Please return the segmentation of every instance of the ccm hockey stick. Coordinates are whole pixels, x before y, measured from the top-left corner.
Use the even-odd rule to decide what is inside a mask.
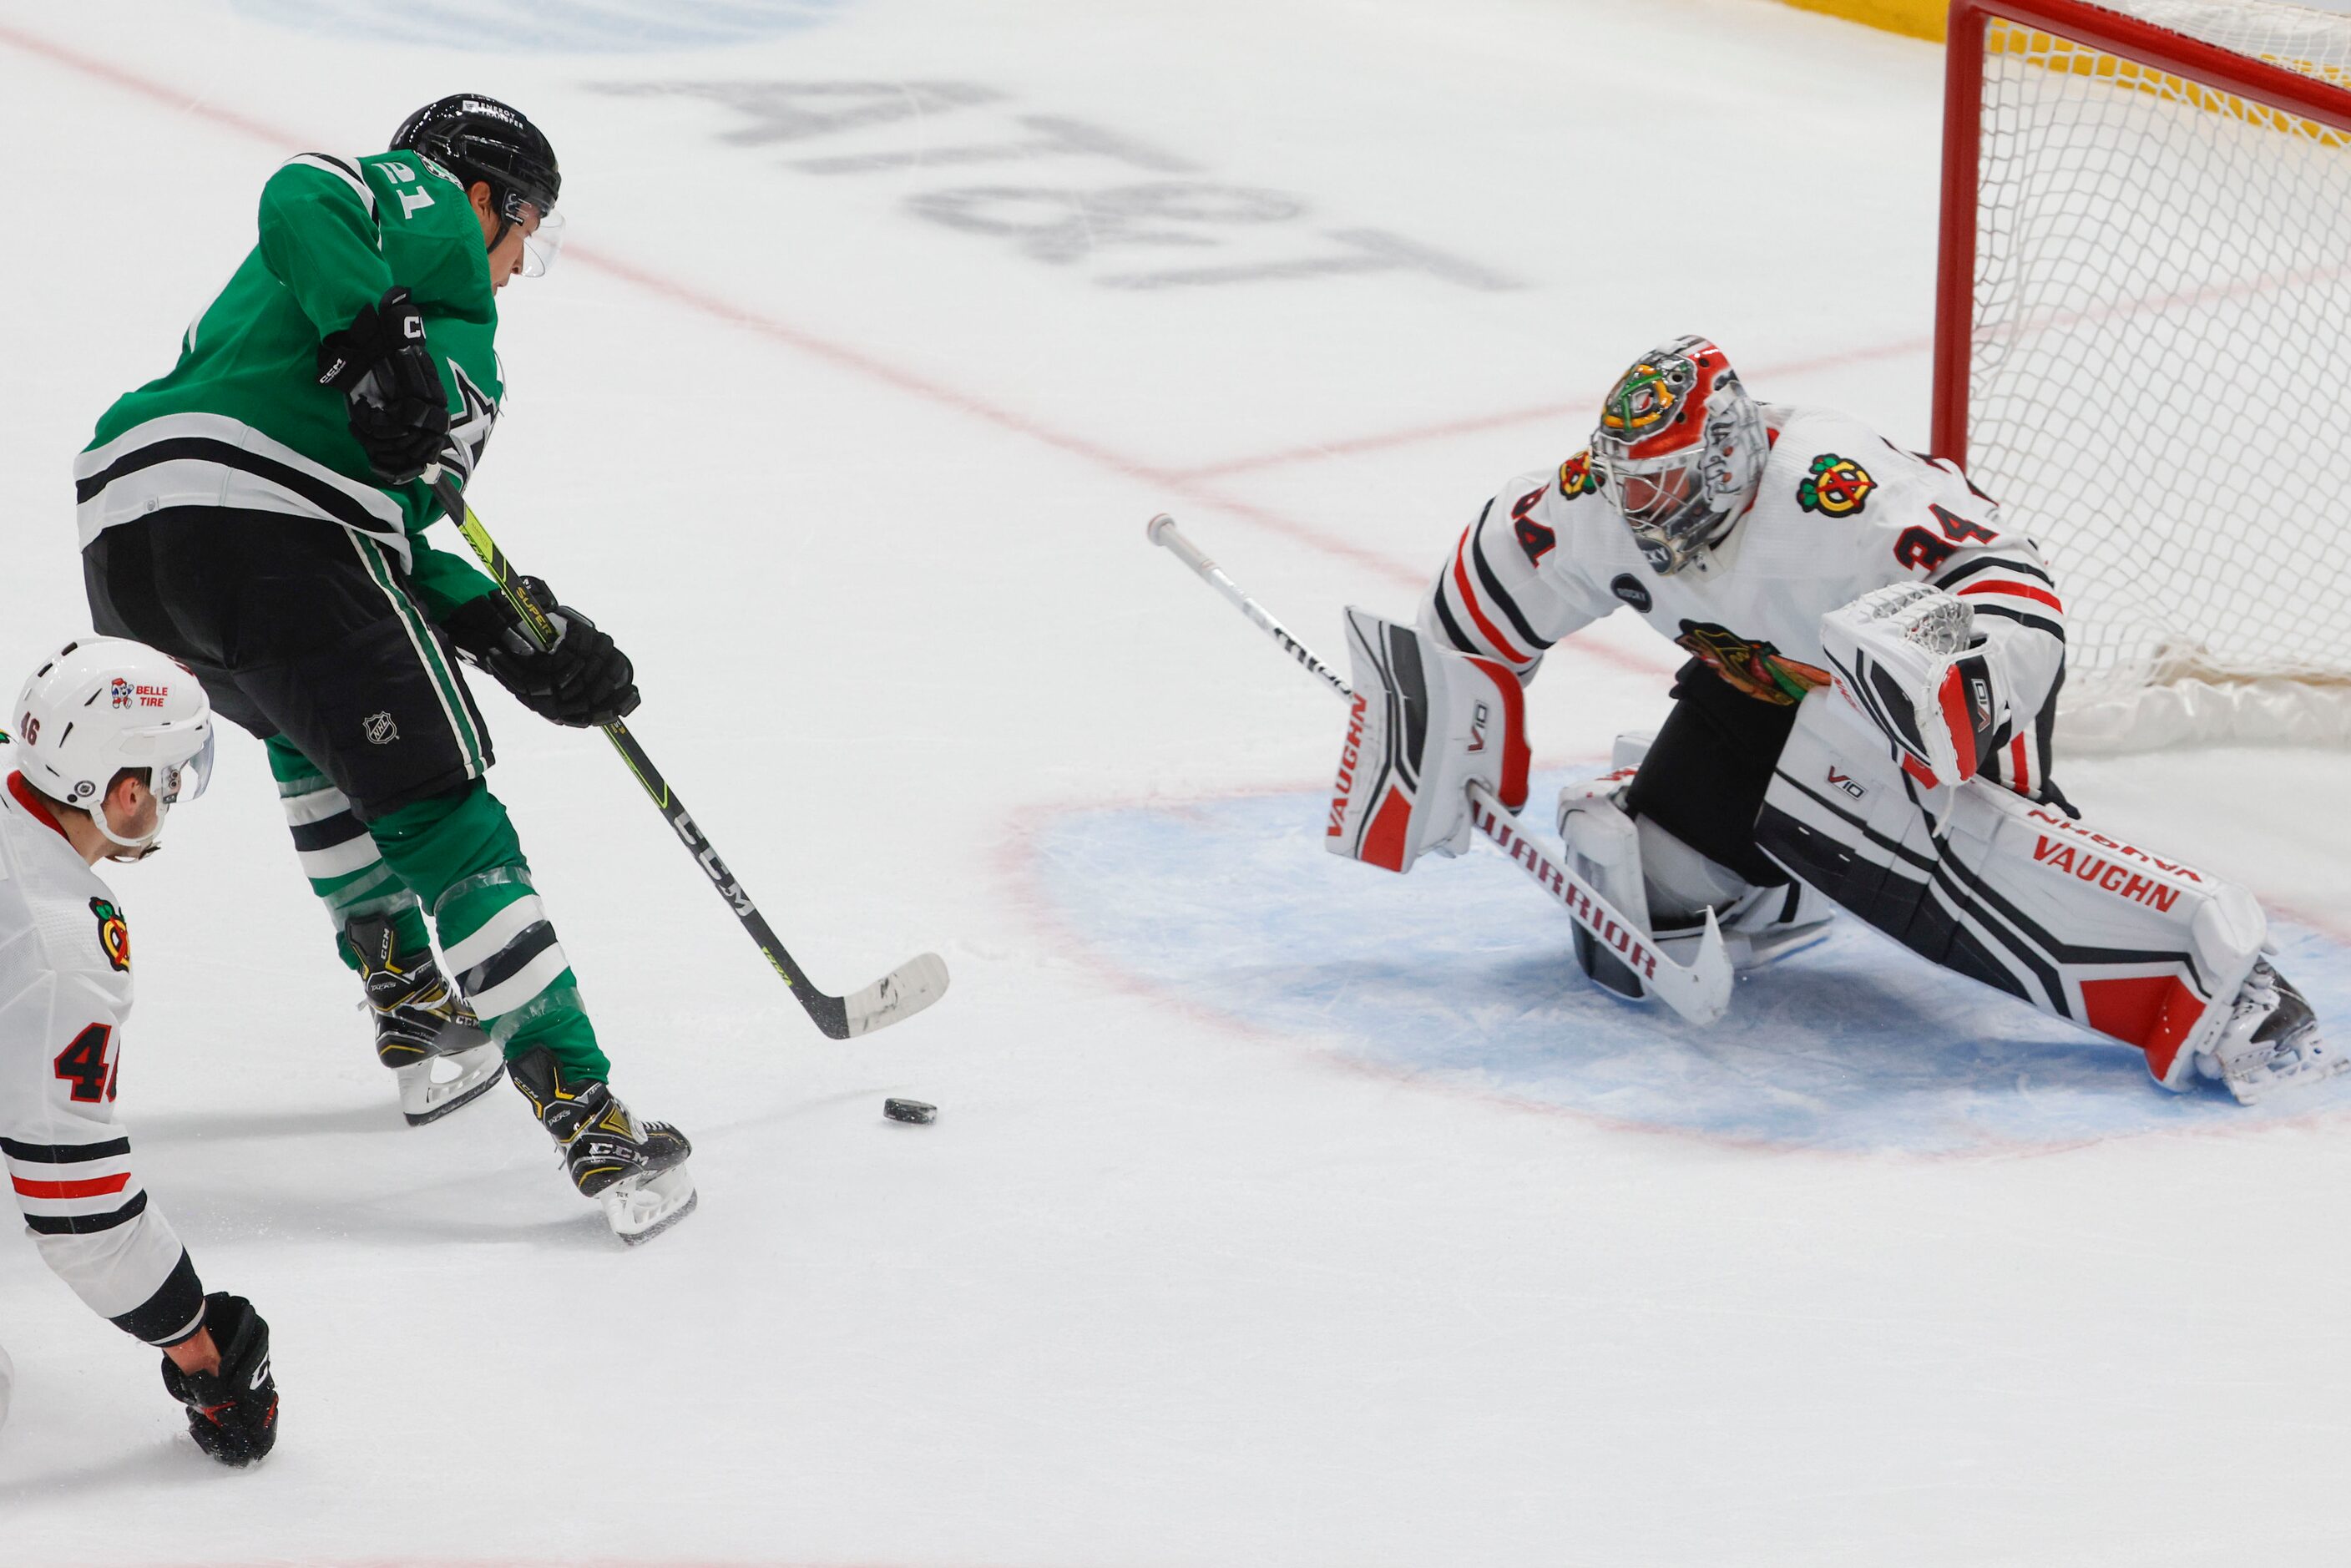
[[[1655,942],[1518,827],[1515,818],[1486,785],[1474,779],[1468,787],[1472,824],[1568,912],[1571,918],[1639,976],[1646,987],[1683,1018],[1701,1026],[1715,1022],[1729,1009],[1734,976],[1714,915],[1709,910],[1698,955],[1689,966],[1679,965],[1658,950]],[[1163,513],[1147,524],[1147,538],[1173,553],[1223,596],[1333,693],[1351,703],[1355,696],[1349,684],[1328,666],[1182,533],[1172,517]]]
[[[948,988],[948,972],[936,954],[922,953],[864,988],[843,998],[818,989],[786,948],[624,723],[601,726],[602,732],[764,956],[823,1033],[835,1040],[862,1036],[908,1018],[936,1001]],[[540,647],[551,647],[559,634],[546,610],[538,603],[465,498],[456,483],[444,474],[427,473],[435,495]]]

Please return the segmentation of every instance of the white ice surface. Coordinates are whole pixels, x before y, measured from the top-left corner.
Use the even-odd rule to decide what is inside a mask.
[[[1251,993],[1122,948],[1134,915],[1254,894],[1215,854],[1048,859],[1076,822],[1201,816],[1209,850],[1252,823],[1214,802],[1317,789],[1337,741],[1331,703],[1141,535],[1163,507],[1313,640],[1353,601],[1398,613],[1487,493],[1580,446],[1594,394],[1634,351],[1684,329],[1718,334],[1768,397],[1839,404],[1924,444],[1940,60],[1936,49],[1753,0],[941,0],[470,7],[486,38],[553,18],[553,44],[500,52],[384,42],[387,15],[463,32],[454,5],[0,2],[0,135],[8,148],[0,671],[19,671],[81,622],[68,465],[110,397],[166,367],[179,329],[250,244],[254,191],[290,152],[373,148],[417,102],[464,87],[524,103],[562,148],[573,244],[554,276],[506,296],[510,403],[475,498],[506,547],[620,635],[648,693],[638,730],[814,976],[844,991],[935,946],[956,988],[933,1012],[852,1046],[817,1037],[593,737],[547,729],[488,691],[508,800],[632,1101],[695,1135],[701,1211],[642,1252],[617,1249],[507,1090],[437,1126],[407,1131],[286,844],[257,746],[237,736],[161,860],[119,874],[141,967],[123,1097],[145,1176],[214,1285],[250,1295],[274,1323],[286,1430],[266,1467],[230,1476],[194,1454],[143,1353],[88,1314],[21,1244],[0,1247],[0,1330],[19,1374],[0,1449],[0,1563],[898,1565],[2316,1563],[2344,1559],[2347,1376],[2333,1342],[2351,1158],[2339,1113],[2140,1119],[2137,1069],[2103,1074],[2106,1106],[2024,1146],[1938,1153],[1718,1137],[1544,1101],[1575,1046],[1479,1084],[1413,1060],[1417,1014],[1298,1019],[1340,906],[1269,934]],[[2098,821],[2238,876],[2330,942],[2351,928],[2342,756],[2235,753],[2078,765],[2064,781]],[[1491,941],[1515,996],[1541,987],[1548,906],[1485,859],[1364,892],[1396,969]],[[1621,625],[1556,653],[1530,705],[1542,761],[1570,768],[1657,715],[1673,652]],[[753,121],[712,97],[597,91],[654,82],[974,84],[994,99],[791,141],[726,140]],[[1440,251],[1490,290],[1407,271],[1133,289],[1102,277],[1326,256],[1366,229]],[[687,54],[585,46],[697,16],[743,40]],[[1073,134],[1117,152],[956,155]],[[1177,212],[1207,202],[1289,219],[1203,228]],[[885,1124],[886,1093],[938,1102],[935,1126]],[[926,154],[829,174],[792,162]],[[1759,1096],[1790,1089],[1755,1051]]]

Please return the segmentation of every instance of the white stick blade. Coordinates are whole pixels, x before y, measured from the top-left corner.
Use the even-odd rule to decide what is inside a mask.
[[[950,979],[944,960],[935,953],[925,953],[904,963],[875,983],[843,999],[848,1030],[852,1039],[904,1020],[931,1005],[946,993]]]
[[[1735,976],[1714,912],[1709,908],[1707,914],[1707,929],[1697,956],[1687,969],[1676,973],[1667,981],[1667,967],[1661,965],[1658,977],[1649,983],[1677,1013],[1696,1025],[1708,1026],[1720,1020],[1730,1006]]]

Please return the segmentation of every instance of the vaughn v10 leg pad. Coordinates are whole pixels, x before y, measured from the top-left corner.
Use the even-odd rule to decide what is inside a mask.
[[[1758,827],[1759,842],[1790,872],[1921,956],[2142,1051],[2150,1072],[2168,1088],[2191,1082],[2199,1056],[2210,1057],[2262,952],[2267,931],[2265,915],[2245,889],[1980,779],[1929,790],[1904,775],[1882,737],[1828,690],[1808,696],[1778,765]]]

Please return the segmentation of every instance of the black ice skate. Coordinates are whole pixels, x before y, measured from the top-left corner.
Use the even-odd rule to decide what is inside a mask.
[[[511,1061],[508,1073],[560,1149],[569,1176],[581,1193],[599,1201],[614,1233],[632,1246],[648,1240],[691,1213],[698,1198],[684,1164],[692,1151],[689,1140],[671,1124],[638,1120],[601,1080],[566,1081],[550,1050],[538,1046]]]
[[[420,954],[400,953],[391,920],[378,916],[351,920],[342,934],[360,960],[369,1009],[374,1017],[378,1059],[396,1074],[403,1113],[411,1126],[430,1123],[466,1104],[487,1091],[503,1069],[500,1053],[481,1027],[473,1009],[447,985],[429,947]]]

